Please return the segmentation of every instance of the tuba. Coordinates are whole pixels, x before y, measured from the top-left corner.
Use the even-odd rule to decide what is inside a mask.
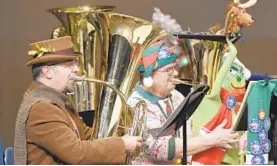
[[[109,37],[108,29],[107,28],[106,23],[99,24],[100,22],[105,20],[98,17],[98,12],[108,12],[112,11],[116,7],[112,6],[77,6],[79,7],[57,8],[49,9],[48,11],[56,16],[62,25],[58,26],[53,30],[51,38],[56,38],[62,36],[69,35],[72,37],[72,41],[75,47],[75,51],[81,53],[83,56],[79,60],[80,71],[80,75],[99,79],[104,80],[106,72],[108,51],[107,44]],[[72,102],[71,104],[74,105],[75,109],[79,112],[90,110],[96,110],[99,102],[100,102],[101,86],[97,84],[92,84],[88,82],[77,82],[75,88],[75,93],[69,96]],[[94,24],[88,23],[86,16],[91,15],[97,19]]]
[[[217,41],[201,40],[195,39],[191,39],[191,43],[193,50],[189,55],[192,63],[193,73],[193,79],[192,79],[194,84],[206,84],[210,87],[212,87],[217,74],[220,67],[221,61],[221,57],[223,56],[224,50],[224,42]]]
[[[150,44],[166,37],[167,33],[156,25],[142,19],[113,12],[114,6],[78,6],[80,7],[51,9],[47,11],[52,13],[59,19],[62,24],[53,31],[53,38],[65,35],[71,35],[72,39],[77,51],[84,55],[80,60],[80,75],[87,79],[77,81],[74,94],[71,94],[72,102],[77,111],[93,110],[95,111],[93,123],[93,138],[97,139],[115,135],[122,135],[126,133],[126,128],[131,128],[134,117],[130,109],[122,109],[124,102],[118,93],[109,86],[111,86],[120,91],[125,98],[129,95],[134,85],[136,69],[142,53]],[[95,81],[91,81],[92,79],[106,82],[108,84],[100,84]]]
[[[182,59],[185,59],[185,63],[190,62],[185,66],[180,68],[179,73],[179,80],[175,80],[177,84],[183,84],[190,85],[193,87],[197,86],[201,84],[205,84],[212,88],[213,83],[215,79],[221,64],[221,58],[224,53],[226,41],[220,39],[226,36],[218,36],[208,33],[210,32],[193,33],[188,31],[186,32],[178,32],[174,34],[179,40],[178,46],[180,51],[188,57]]]

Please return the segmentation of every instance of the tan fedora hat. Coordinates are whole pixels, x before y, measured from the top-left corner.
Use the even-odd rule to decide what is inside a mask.
[[[63,37],[59,37],[59,38],[40,41],[33,43],[30,44],[29,47],[28,55],[32,57],[32,58],[24,65],[29,66],[36,64],[47,63],[60,63],[66,61],[74,60],[80,57],[81,55],[82,54],[75,53],[73,48],[73,44],[71,40],[71,36],[67,36]]]

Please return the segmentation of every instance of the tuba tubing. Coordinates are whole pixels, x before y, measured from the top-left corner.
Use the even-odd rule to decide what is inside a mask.
[[[147,105],[145,101],[141,100],[136,105],[134,109],[134,114],[133,123],[131,128],[129,132],[129,135],[132,136],[141,136],[143,139],[143,132],[145,128],[147,115]],[[143,152],[145,148],[145,146],[144,146],[141,148],[136,150],[135,153],[131,154],[127,154],[126,158],[125,165],[132,165],[131,161],[135,158],[134,157],[138,156],[140,152]],[[141,110],[140,108],[142,108],[142,112]]]
[[[139,136],[143,137],[143,132],[145,128],[147,115],[147,105],[145,101],[142,100],[138,102],[135,107],[134,110],[133,122],[131,128],[127,128],[129,127],[119,125],[119,128],[121,128],[125,130],[129,130],[128,135],[131,136]],[[129,107],[123,94],[120,90],[116,89],[116,87],[108,82],[92,78],[90,78],[79,76],[71,76],[71,79],[75,81],[76,82],[80,82],[87,81],[95,83],[99,83],[99,84],[107,86],[117,93],[119,96],[124,106],[124,109],[126,112],[127,113]],[[135,153],[129,154],[127,154],[125,164],[127,165],[131,164],[132,159],[138,155],[138,154],[144,150],[144,146],[143,148],[135,150]],[[123,116],[123,112],[121,115],[122,118],[126,118],[126,116],[122,117]],[[141,110],[140,108],[142,108],[142,112]],[[126,121],[126,119],[123,120]]]
[[[108,82],[107,82],[100,80],[92,78],[83,77],[79,76],[71,76],[71,80],[72,79],[76,82],[83,82],[85,81],[92,82],[107,86],[113,90],[120,97],[121,101],[125,107],[125,110],[129,109],[128,108],[127,104],[126,99],[123,93],[119,90],[113,85]]]
[[[71,78],[76,82],[85,81],[87,81],[97,83],[102,84],[106,86],[107,86],[113,90],[119,95],[122,100],[122,103],[126,105],[127,105],[126,102],[126,100],[122,92],[117,89],[116,88],[115,86],[107,82],[100,80],[92,78],[83,77],[79,76],[75,76]]]

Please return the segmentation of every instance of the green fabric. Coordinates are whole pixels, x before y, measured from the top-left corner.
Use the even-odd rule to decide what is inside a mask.
[[[142,95],[143,97],[144,98],[148,100],[153,104],[155,104],[160,100],[164,100],[165,98],[160,97],[153,94],[147,91],[142,88],[141,88],[139,84],[137,84],[135,88],[135,92],[136,91]]]
[[[160,68],[174,62],[176,60],[177,56],[178,55],[174,53],[173,52],[169,58],[162,59],[158,59],[157,61],[158,65],[157,64],[156,68]]]
[[[258,113],[260,109],[264,109],[264,110],[266,113],[266,117],[269,117],[270,111],[270,107],[272,92],[276,93],[276,85],[277,81],[275,80],[270,80],[268,84],[263,80],[257,82],[251,87],[249,95],[247,98],[248,108],[248,124],[253,119],[258,119]],[[247,137],[248,144],[247,149],[247,150],[250,154],[250,151],[249,146],[252,141],[259,140],[258,135],[258,133],[253,133],[249,131]]]
[[[148,77],[151,76],[152,72],[155,68],[155,64],[153,64],[147,67],[148,68],[143,69],[144,71],[144,77]]]
[[[173,103],[172,100],[172,95],[170,94],[165,98],[159,97],[145,90],[138,84],[136,84],[135,91],[136,91],[142,95],[143,97],[144,98],[151,102],[153,104],[157,104],[157,105],[160,109],[160,110],[164,116],[164,117],[168,118],[169,116],[167,114],[166,110],[164,110],[158,102],[158,101],[163,100],[167,98],[171,99],[170,100],[171,105]],[[173,109],[174,111],[174,108]]]
[[[146,57],[154,53],[159,52],[157,51],[161,48],[162,44],[161,42],[161,44],[148,47],[143,53],[142,56],[142,58]]]
[[[229,54],[220,68],[220,69],[216,77],[216,79],[211,90],[211,91],[210,95],[206,95],[203,99],[201,103],[196,110],[193,115],[192,120],[192,132],[193,136],[195,136],[199,135],[199,132],[202,127],[209,121],[213,118],[219,109],[222,103],[220,97],[220,90],[226,80],[225,78],[229,72],[231,68],[236,57],[237,51],[235,47],[232,43],[228,42],[230,50]],[[235,149],[228,150],[225,152],[225,156],[224,157],[223,162],[231,164],[238,164],[239,159],[238,156],[238,148],[233,148]]]
[[[168,160],[173,160],[175,158],[176,148],[175,137],[173,137],[169,139],[168,144]]]

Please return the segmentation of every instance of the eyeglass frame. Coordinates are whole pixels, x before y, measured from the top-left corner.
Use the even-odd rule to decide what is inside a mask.
[[[163,73],[167,73],[168,76],[169,74],[169,76],[173,74],[175,69],[175,71],[179,71],[179,65],[175,64],[175,65],[163,71],[164,70],[160,70],[160,68],[155,69],[154,71],[157,71]]]

